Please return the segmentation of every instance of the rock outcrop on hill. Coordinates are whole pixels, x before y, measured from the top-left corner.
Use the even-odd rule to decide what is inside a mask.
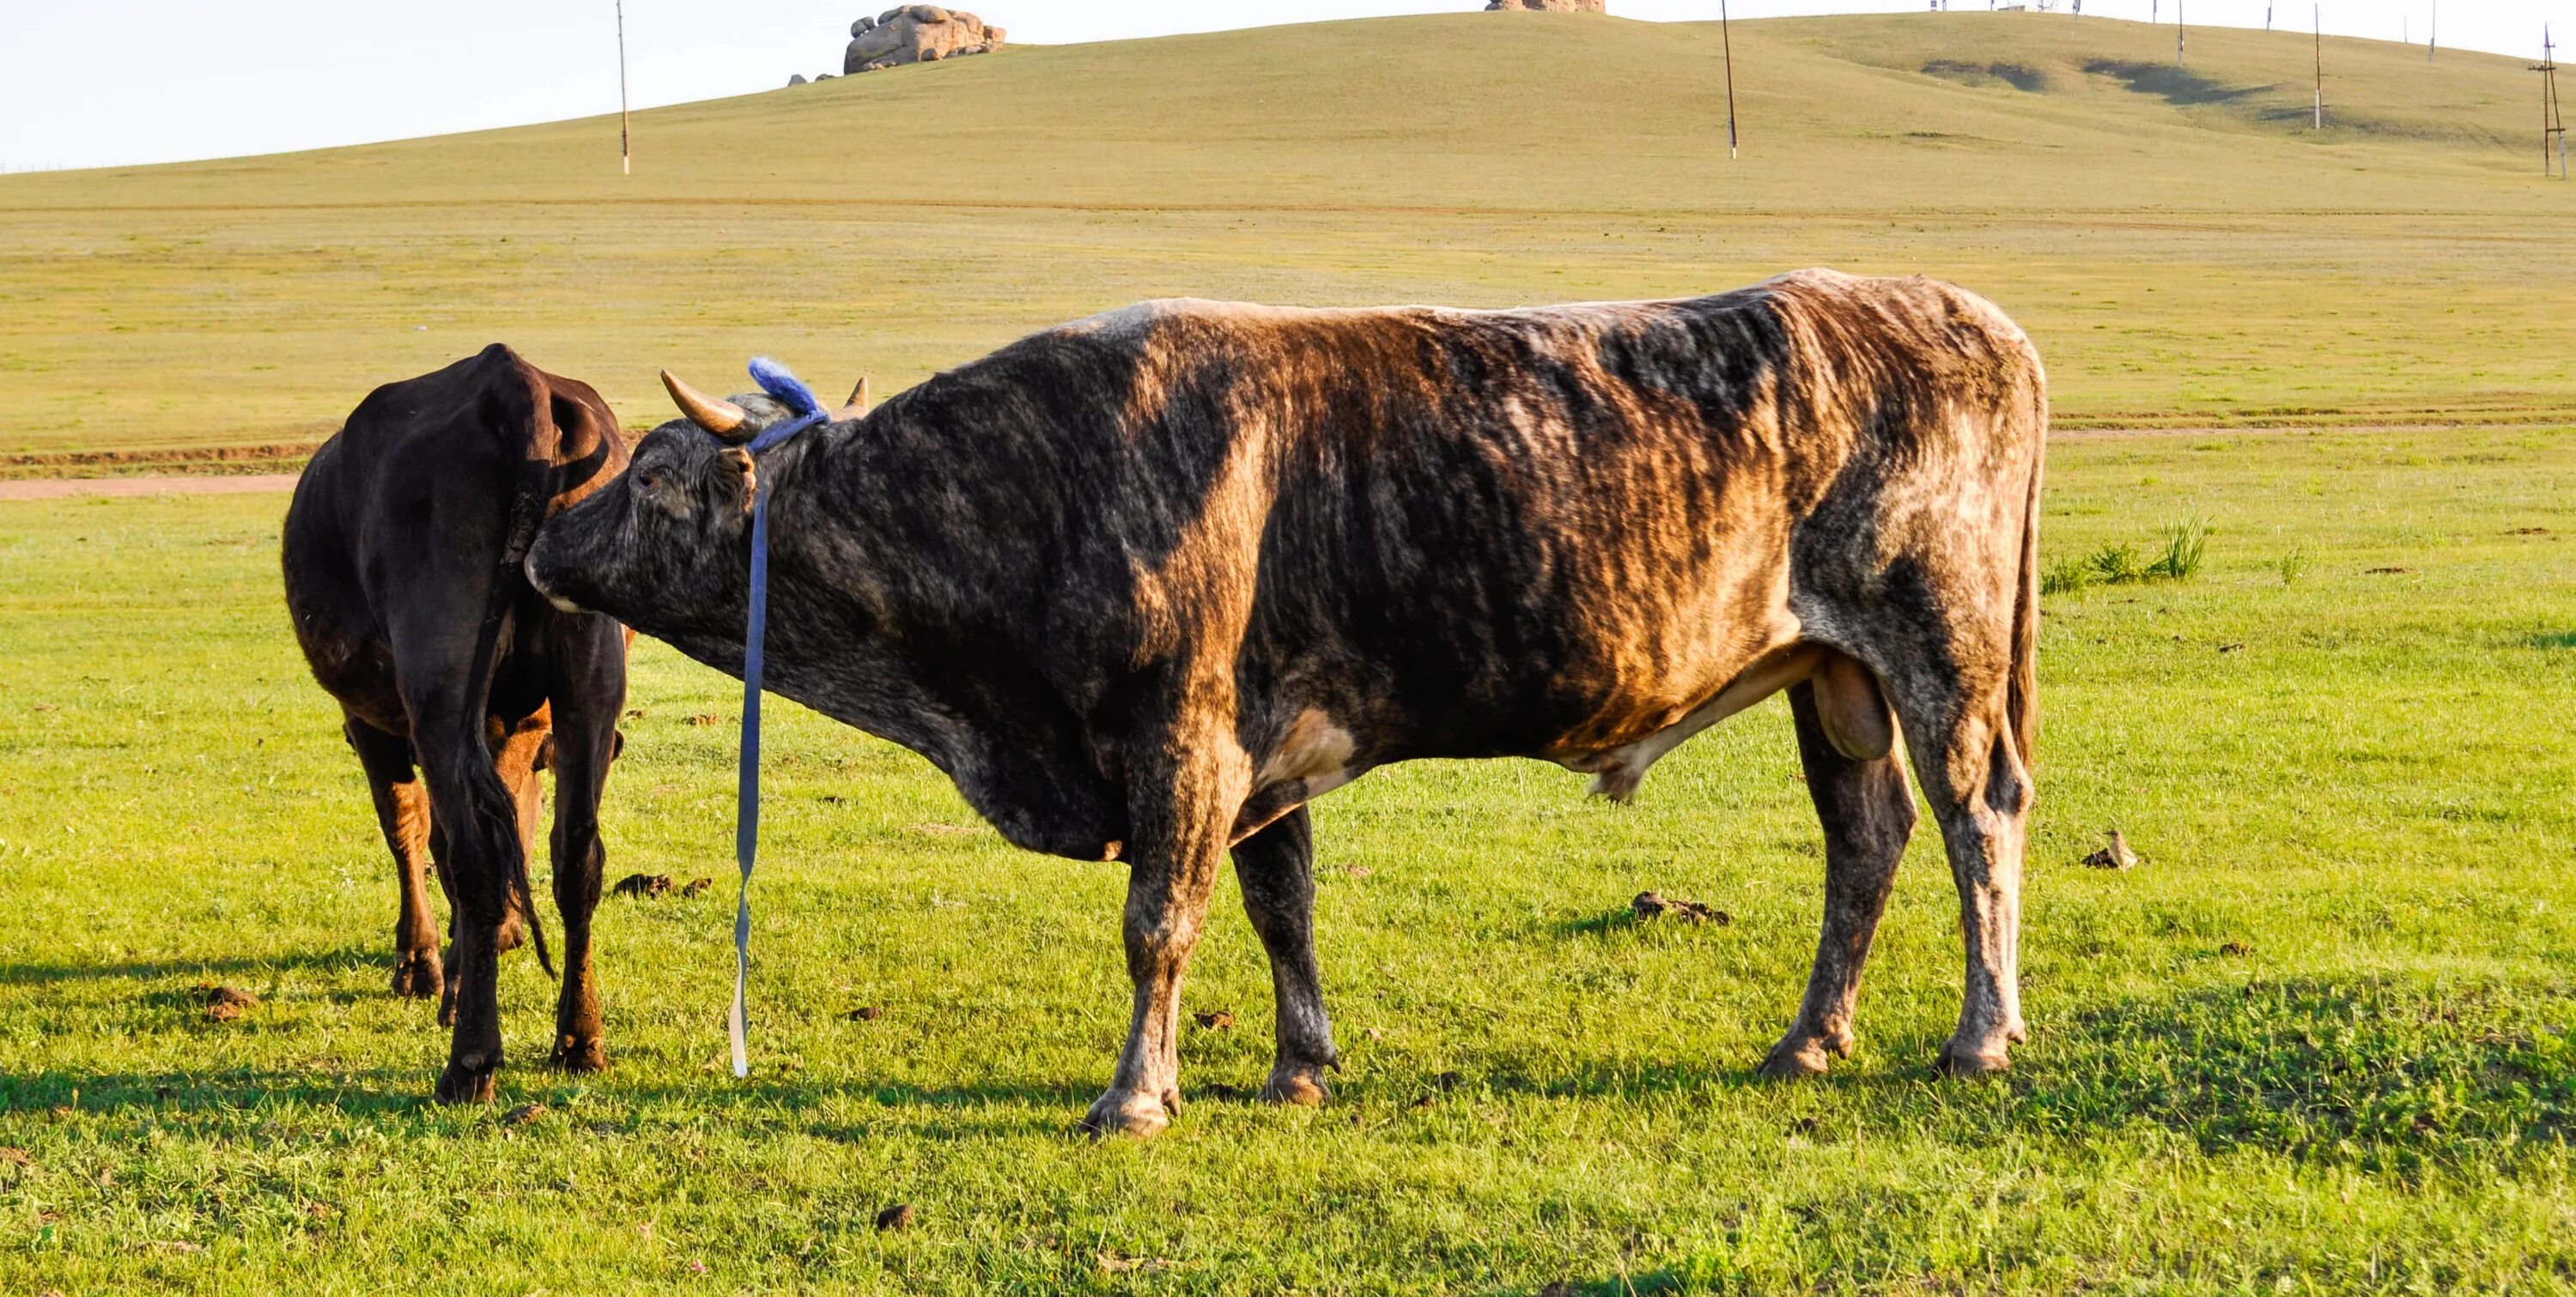
[[[986,25],[977,15],[930,4],[913,4],[893,8],[874,18],[860,18],[852,25],[852,39],[845,53],[844,73],[855,73],[902,65],[998,51],[1004,46],[1006,33],[1002,27]]]
[[[1488,0],[1486,11],[1535,11],[1607,13],[1607,0]]]

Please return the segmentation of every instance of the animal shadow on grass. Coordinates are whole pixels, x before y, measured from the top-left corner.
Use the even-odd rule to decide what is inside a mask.
[[[63,964],[29,963],[0,965],[0,985],[38,986],[81,981],[128,980],[146,983],[164,979],[198,977],[213,979],[234,975],[311,971],[337,974],[372,968],[387,961],[387,953],[378,947],[352,945],[333,950],[265,956],[206,959],[173,958],[160,960],[97,964]]]
[[[329,1108],[347,1115],[391,1116],[426,1107],[432,1067],[414,1069],[306,1070],[236,1067],[200,1072],[111,1072],[50,1070],[30,1075],[0,1077],[0,1109],[23,1111],[73,1111],[90,1116],[153,1113],[166,1125],[225,1124],[246,1111]]]
[[[945,1087],[852,1083],[804,1074],[743,1080],[692,1072],[685,1081],[654,1076],[623,1084],[617,1070],[598,1077],[567,1077],[540,1065],[504,1068],[502,1102],[463,1110],[436,1106],[429,1097],[436,1059],[426,1051],[418,1068],[232,1067],[209,1071],[113,1072],[59,1070],[0,1078],[0,1111],[74,1110],[93,1117],[149,1112],[165,1127],[229,1127],[247,1115],[327,1108],[348,1117],[394,1122],[485,1111],[496,1117],[520,1098],[535,1097],[593,1127],[642,1133],[668,1124],[669,1113],[736,1118],[743,1127],[781,1124],[830,1138],[858,1139],[885,1132],[874,1122],[824,1117],[852,1099],[867,1102],[906,1138],[959,1140],[1032,1133],[1074,1133],[1074,1121],[1095,1092],[1081,1084],[968,1083]],[[630,1064],[629,1077],[643,1073],[644,1064]]]
[[[1838,1116],[1783,1127],[1812,1139],[1921,1137],[1928,1127],[1943,1139],[1971,1143],[2048,1133],[2079,1141],[2145,1122],[2181,1133],[2210,1153],[2255,1147],[2311,1162],[2396,1174],[2545,1153],[2576,1139],[2576,987],[2558,983],[2438,982],[2370,976],[2262,981],[2091,1009],[2054,1026],[2043,1022],[1999,1088],[1937,1081],[1928,1064],[1936,1039],[1899,1031],[1873,1036],[1862,1054],[1820,1080],[1795,1084],[1842,1095]],[[1618,1100],[1749,1091],[1777,1093],[1784,1121],[1802,1106],[1789,1088],[1754,1076],[1749,1063],[1705,1056],[1582,1063],[1556,1075],[1531,1075],[1510,1058],[1469,1056],[1432,1087],[1444,1093],[1563,1100]],[[1396,1097],[1424,1088],[1421,1079],[1379,1074],[1344,1088],[1352,1099]]]
[[[2267,980],[2155,1001],[2132,1001],[2082,1014],[2062,1030],[2065,1037],[2017,1072],[2009,1121],[2073,1134],[2146,1121],[2189,1136],[2207,1153],[2250,1146],[2313,1162],[2405,1175],[2466,1161],[2504,1159],[2561,1147],[2576,1131],[2576,989],[2563,984],[2416,981],[2380,976]]]

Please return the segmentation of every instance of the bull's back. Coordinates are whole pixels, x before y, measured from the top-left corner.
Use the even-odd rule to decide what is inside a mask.
[[[2029,348],[1998,312],[1948,285],[1807,273],[1739,292],[1692,300],[1486,312],[1420,310],[1281,315],[1266,322],[1290,392],[1314,415],[1277,420],[1279,477],[1261,547],[1251,655],[1263,675],[1331,714],[1369,717],[1389,748],[1380,757],[1554,753],[1612,748],[1677,723],[1767,650],[1797,636],[1795,540],[1821,509],[1860,507],[1889,492],[1930,497],[1990,456],[1977,442],[2008,422],[1961,413],[2012,401]]]

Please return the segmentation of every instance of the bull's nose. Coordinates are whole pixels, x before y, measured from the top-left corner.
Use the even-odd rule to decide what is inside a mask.
[[[588,611],[549,590],[539,577],[535,561],[536,551],[533,545],[522,561],[523,574],[529,585],[542,595],[556,608],[567,613],[579,614]]]

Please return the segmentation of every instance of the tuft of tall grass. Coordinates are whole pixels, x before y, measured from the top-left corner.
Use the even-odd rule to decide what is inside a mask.
[[[2276,568],[2285,587],[2294,585],[2305,576],[2310,566],[2310,558],[2304,547],[2295,547],[2277,559]]]
[[[2212,529],[2207,519],[2189,519],[2167,526],[2165,533],[2166,544],[2163,554],[2145,569],[2146,579],[2189,580],[2197,573],[2205,557],[2207,541]]]
[[[2060,559],[2043,568],[2041,586],[2043,595],[2078,593],[2094,585],[2118,585],[2157,581],[2184,581],[2192,579],[2203,565],[2213,527],[2205,518],[2172,523],[2165,529],[2162,550],[2149,562],[2134,543],[2108,542],[2082,557]]]

